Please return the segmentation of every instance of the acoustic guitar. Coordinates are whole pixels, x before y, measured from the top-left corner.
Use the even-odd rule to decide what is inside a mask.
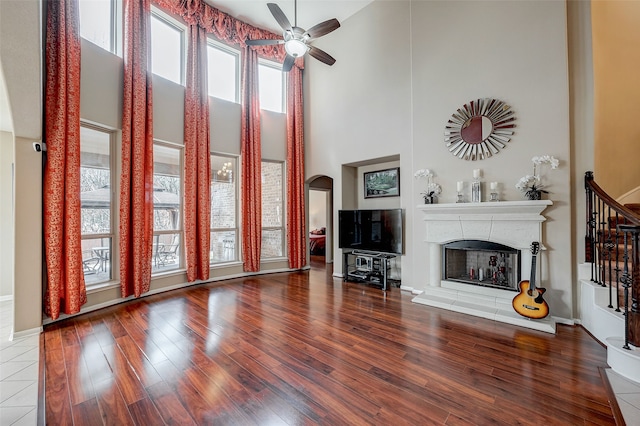
[[[549,314],[549,308],[542,296],[546,290],[540,287],[536,287],[535,283],[536,267],[536,260],[539,249],[539,242],[533,242],[531,245],[532,258],[530,280],[523,280],[519,282],[520,293],[513,298],[512,305],[516,312],[525,317],[533,319],[541,319],[545,317]]]

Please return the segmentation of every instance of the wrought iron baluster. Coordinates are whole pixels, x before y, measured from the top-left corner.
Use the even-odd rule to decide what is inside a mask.
[[[620,239],[620,235],[617,229],[617,226],[620,222],[620,217],[618,212],[616,212],[615,217],[615,272],[616,300],[616,307],[615,311],[620,313],[620,291],[619,282],[621,269],[620,268],[620,246],[621,242]]]
[[[606,212],[606,217],[607,227],[606,231],[607,237],[603,241],[603,258],[605,262],[606,271],[608,271],[608,275],[604,276],[603,283],[605,286],[608,281],[609,304],[607,308],[613,308],[613,300],[612,265],[613,251],[615,247],[613,240],[613,236],[611,218],[611,210],[609,206],[607,206]]]
[[[605,240],[604,233],[606,221],[605,223],[604,218],[604,209],[605,205],[603,200],[600,198],[598,198],[598,234],[597,238],[598,244],[598,257],[599,273],[598,275],[599,279],[598,283],[603,287],[607,286],[606,285],[605,280],[605,274],[606,270],[605,265],[605,249],[604,244]]]

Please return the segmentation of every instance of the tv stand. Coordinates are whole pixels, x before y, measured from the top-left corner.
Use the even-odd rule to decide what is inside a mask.
[[[357,250],[343,251],[343,281],[367,282],[373,284],[381,286],[384,291],[389,290],[388,281],[388,274],[390,267],[390,259],[395,258],[395,254]]]

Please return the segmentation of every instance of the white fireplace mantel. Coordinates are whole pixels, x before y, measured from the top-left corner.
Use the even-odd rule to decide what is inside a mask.
[[[429,258],[423,275],[427,280],[427,286],[423,292],[414,298],[414,302],[438,307],[553,333],[555,332],[555,321],[549,317],[542,320],[532,321],[518,315],[511,306],[511,301],[516,293],[508,291],[446,281],[442,279],[442,245],[456,240],[478,240],[499,243],[521,250],[521,279],[528,279],[532,258],[530,249],[532,242],[542,242],[542,223],[546,220],[542,213],[547,207],[553,204],[551,200],[536,200],[534,201],[516,201],[434,204],[419,205],[417,209],[422,212],[425,225],[424,241],[429,244]],[[544,250],[544,244],[539,245]]]
[[[423,219],[427,224],[426,229],[425,242],[441,244],[457,240],[474,239],[501,243],[519,249],[525,249],[531,246],[531,242],[541,240],[541,225],[546,219],[540,214],[549,206],[553,204],[551,200],[538,200],[534,201],[509,201],[499,202],[465,203],[431,204],[417,206],[423,213]]]

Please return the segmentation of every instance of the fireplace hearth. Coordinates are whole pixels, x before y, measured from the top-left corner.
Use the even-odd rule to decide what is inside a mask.
[[[514,291],[518,291],[518,285],[520,274],[520,250],[501,244],[487,241],[475,240],[459,240],[442,245],[443,254],[442,279],[473,285]]]

